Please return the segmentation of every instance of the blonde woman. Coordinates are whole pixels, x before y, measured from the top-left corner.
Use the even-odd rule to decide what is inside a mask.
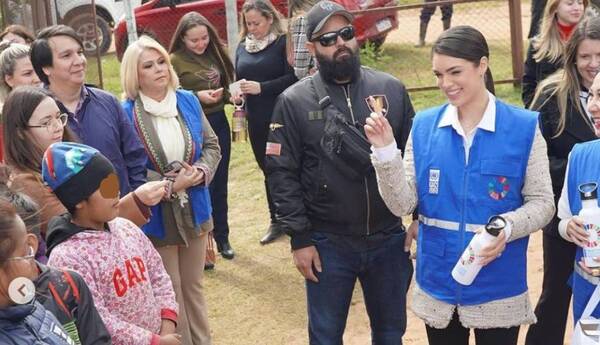
[[[569,39],[577,24],[583,18],[585,10],[588,5],[588,0],[549,0],[545,7],[544,14],[541,24],[541,29],[539,34],[532,38],[529,46],[522,83],[522,99],[525,107],[529,109],[538,83],[561,67],[563,62],[563,54],[565,42]]]
[[[563,187],[568,157],[575,144],[596,139],[593,122],[587,110],[588,91],[600,66],[600,18],[589,18],[578,25],[565,47],[564,60],[564,68],[551,75],[540,84],[533,100],[531,108],[539,112],[542,133],[547,143],[553,191],[556,206]],[[560,235],[559,220],[555,214],[551,222],[543,229],[544,273],[542,292],[535,311],[538,319],[538,323],[530,327],[527,338],[527,344],[563,344],[565,327],[571,295],[571,289],[567,283],[573,271],[573,263],[577,245],[563,239]]]
[[[29,56],[29,46],[23,44],[13,43],[3,43],[0,47],[0,114],[2,113],[3,105],[12,89],[18,86],[27,85],[32,85],[36,86],[41,83],[33,68]],[[2,119],[0,116],[0,161],[4,161],[4,156],[2,144]]]
[[[236,52],[235,67],[248,114],[249,135],[254,155],[258,165],[264,174],[265,168],[265,150],[269,129],[269,125],[277,97],[281,93],[288,87],[297,81],[294,71],[287,61],[286,46],[286,39],[281,20],[281,16],[268,0],[247,0],[242,7],[241,20],[241,40]],[[268,187],[266,187],[267,197],[271,220],[271,224],[266,233],[260,241],[261,244],[267,244],[282,236],[283,232],[275,217],[275,206],[270,195]],[[234,94],[234,102],[238,99]]]
[[[198,99],[194,93],[178,89],[179,80],[171,64],[169,54],[157,41],[144,35],[125,50],[121,68],[122,86],[127,98],[122,105],[133,123],[146,150],[147,158],[148,180],[169,179],[167,198],[152,209],[152,219],[142,228],[157,249],[171,278],[180,308],[178,317],[177,332],[182,335],[182,345],[198,344],[207,345],[211,343],[206,304],[204,299],[202,282],[208,233],[212,229],[211,206],[208,188],[221,157],[217,138],[203,112]]]

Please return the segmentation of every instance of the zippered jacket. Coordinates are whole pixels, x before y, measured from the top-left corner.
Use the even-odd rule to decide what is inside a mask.
[[[353,179],[340,172],[333,161],[327,158],[320,144],[324,131],[327,114],[331,111],[339,111],[349,123],[356,123],[363,134],[365,121],[372,111],[368,102],[369,96],[374,96],[386,110],[386,116],[392,127],[399,147],[402,151],[410,132],[414,110],[404,85],[391,75],[362,66],[359,76],[350,83],[342,85],[325,83],[325,90],[333,107],[328,107],[326,112],[320,104],[312,81],[318,74],[305,78],[290,87],[279,96],[273,115],[270,134],[266,149],[267,180],[271,194],[276,206],[278,219],[291,237],[292,250],[313,245],[310,238],[312,231],[359,236],[368,235],[384,231],[393,231],[402,221],[388,210],[380,196],[374,171],[369,172],[362,179]]]
[[[7,345],[74,345],[73,341],[62,327],[53,314],[47,310],[38,302],[34,300],[32,303],[21,305],[15,305],[0,309],[0,344]]]
[[[77,272],[68,270],[54,268],[38,263],[40,274],[35,282],[37,298],[40,303],[57,318],[76,345],[108,345],[112,344],[111,338],[95,306],[91,292],[83,279]]]

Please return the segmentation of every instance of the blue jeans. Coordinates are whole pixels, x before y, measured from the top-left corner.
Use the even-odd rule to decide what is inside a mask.
[[[361,284],[372,333],[372,345],[395,345],[402,344],[402,337],[406,328],[406,295],[411,279],[413,271],[412,263],[404,249],[405,232],[400,232],[389,235],[389,239],[377,246],[363,251],[354,251],[329,239],[325,235],[317,233],[312,237],[322,262],[322,272],[316,274],[320,282],[306,281],[310,345],[337,345],[343,343],[343,335],[353,291],[357,278]]]

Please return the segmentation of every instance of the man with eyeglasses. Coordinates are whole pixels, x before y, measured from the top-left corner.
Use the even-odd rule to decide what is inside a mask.
[[[307,16],[307,48],[319,63],[319,72],[300,81],[281,93],[274,111],[269,140],[266,146],[266,160],[268,179],[279,218],[290,237],[295,265],[306,280],[310,344],[341,344],[355,283],[360,280],[371,325],[373,344],[401,344],[406,325],[406,294],[413,270],[405,244],[405,232],[400,219],[391,213],[379,195],[376,178],[370,160],[370,147],[364,135],[365,118],[373,111],[383,112],[392,125],[398,143],[403,150],[410,131],[414,110],[405,88],[395,77],[360,65],[359,48],[352,23],[354,16],[338,4],[330,1],[321,1],[312,7]]]
[[[72,28],[64,25],[56,25],[41,30],[30,49],[31,62],[36,73],[45,86],[55,95],[60,111],[68,115],[67,122],[69,127],[77,136],[81,142],[97,149],[111,161],[117,171],[119,178],[121,195],[125,195],[146,182],[145,151],[133,126],[127,118],[118,100],[109,93],[94,87],[84,84],[87,64],[81,40]]]

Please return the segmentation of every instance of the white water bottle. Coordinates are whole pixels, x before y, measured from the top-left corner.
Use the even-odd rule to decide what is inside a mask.
[[[490,244],[500,233],[507,225],[506,220],[500,216],[492,216],[484,228],[484,230],[474,235],[474,236],[454,267],[451,274],[454,279],[459,283],[463,285],[471,285],[477,275],[482,268],[480,253],[482,249]]]
[[[583,249],[584,257],[584,263],[590,268],[596,268],[594,275],[598,275],[600,272],[600,263],[593,259],[596,257],[600,257],[600,209],[598,205],[597,188],[598,186],[596,182],[580,184],[578,188],[579,189],[582,206],[578,216],[583,220],[585,230],[588,235],[588,238]]]

